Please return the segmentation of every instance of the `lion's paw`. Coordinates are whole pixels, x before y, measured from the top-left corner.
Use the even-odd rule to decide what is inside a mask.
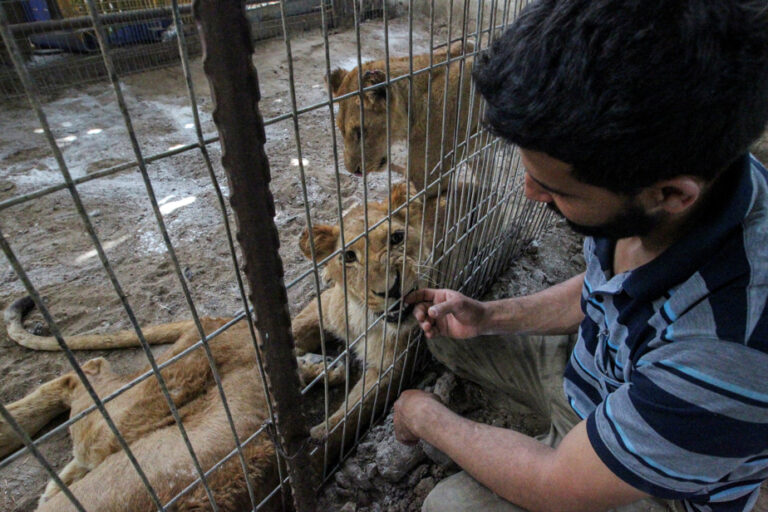
[[[311,438],[317,441],[322,441],[326,439],[327,435],[327,431],[326,427],[325,422],[323,422],[311,428],[310,433]]]
[[[323,364],[323,356],[313,353],[305,353],[297,358],[301,383],[305,386],[311,382],[320,375],[322,375],[323,371],[327,368],[329,385],[336,385],[345,381],[345,366],[344,362],[340,360],[332,367],[333,357],[325,357],[325,364]]]

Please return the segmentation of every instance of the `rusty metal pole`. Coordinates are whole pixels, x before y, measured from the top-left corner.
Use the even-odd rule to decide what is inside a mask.
[[[260,343],[270,392],[274,400],[280,451],[285,453],[295,509],[300,512],[309,512],[315,509],[315,477],[308,456],[309,428],[301,406],[302,402],[281,258],[278,253],[279,243],[278,232],[273,220],[275,213],[273,198],[268,185],[271,178],[268,160],[264,150],[265,136],[263,121],[258,106],[260,96],[257,73],[252,62],[253,46],[243,0],[195,0],[193,6],[194,17],[200,32],[203,50],[203,67],[209,82],[214,105],[213,118],[220,135],[223,165],[230,184],[230,200],[237,222],[237,239],[243,251],[245,272],[261,338]]]

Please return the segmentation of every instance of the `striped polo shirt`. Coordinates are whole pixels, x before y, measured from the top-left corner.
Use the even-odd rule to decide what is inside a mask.
[[[754,157],[743,157],[714,188],[716,202],[689,233],[654,260],[634,270],[614,276],[612,266],[615,241],[588,237],[583,244],[587,265],[581,302],[585,317],[565,374],[565,391],[576,414],[587,419],[588,438],[599,457],[619,478],[655,497],[682,501],[687,511],[748,511],[755,505],[761,483],[768,478],[768,172]]]

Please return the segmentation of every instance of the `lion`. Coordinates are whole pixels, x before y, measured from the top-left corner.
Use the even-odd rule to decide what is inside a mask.
[[[434,228],[445,207],[445,199],[430,198],[425,208],[421,198],[405,200],[413,190],[402,183],[393,187],[391,198],[391,222],[386,221],[390,206],[387,201],[368,203],[368,229],[366,254],[366,228],[362,205],[354,206],[343,217],[343,239],[348,246],[343,247],[340,226],[314,225],[311,232],[304,230],[299,245],[307,258],[312,260],[310,235],[313,242],[316,260],[320,261],[335,253],[323,270],[324,276],[333,285],[321,294],[322,325],[317,301],[313,301],[297,315],[292,324],[294,339],[299,350],[314,351],[321,342],[320,329],[341,340],[349,340],[350,349],[363,364],[363,375],[349,392],[347,408],[343,405],[330,415],[327,426],[324,421],[311,430],[312,438],[325,439],[335,448],[345,439],[341,432],[355,434],[358,418],[370,418],[381,410],[376,403],[381,407],[397,392],[398,378],[409,361],[404,356],[409,334],[418,323],[411,314],[413,306],[404,304],[402,299],[409,293],[425,284],[425,261],[433,257],[430,253],[437,237]],[[344,420],[348,428],[334,430]],[[346,321],[345,308],[349,317]]]
[[[149,377],[104,405],[146,475],[161,502],[166,503],[193,482],[198,475],[156,378]],[[101,415],[95,411],[70,425],[74,457],[58,474],[86,510],[125,511],[156,510],[155,506],[134,468]],[[202,346],[160,370],[201,467],[207,470],[236,448],[208,360]],[[266,399],[257,367],[255,348],[246,321],[241,321],[213,338],[209,343],[236,429],[241,442],[259,429],[268,418]],[[70,411],[70,417],[75,417],[94,403],[76,373],[70,372],[40,386],[30,394],[8,406],[9,412],[29,435],[33,435],[59,414]],[[250,508],[250,501],[240,461],[236,455],[206,478],[220,511],[236,511]],[[279,484],[273,444],[267,435],[261,434],[243,448],[249,475],[259,502]],[[200,340],[199,332],[194,322],[190,320],[149,327],[142,331],[149,344],[173,344],[157,360],[158,366],[179,354]],[[55,338],[31,335],[22,325],[24,315],[35,306],[28,296],[12,304],[5,312],[5,321],[10,337],[21,345],[37,350],[58,350]],[[100,357],[85,362],[81,368],[101,399],[150,370],[149,366],[132,375],[119,375],[112,371],[108,361]],[[104,335],[95,334],[66,337],[67,344],[74,350],[86,350],[140,346],[135,331],[126,330]],[[39,502],[38,511],[76,510],[51,479]],[[175,504],[174,510],[210,509],[204,488],[199,485]],[[10,426],[0,418],[0,458],[22,445]],[[314,354],[298,358],[301,379],[306,382],[320,374],[324,367]],[[227,324],[231,318],[200,318],[204,332],[208,335]],[[337,366],[329,375],[331,382],[343,381],[343,367]],[[274,502],[267,510],[282,510]]]
[[[409,178],[419,192],[429,185],[427,196],[436,196],[439,187],[434,183],[438,178],[443,191],[451,176],[445,174],[450,168],[454,154],[454,138],[457,153],[466,153],[466,139],[473,136],[478,128],[478,104],[471,96],[471,75],[474,58],[471,54],[462,61],[464,47],[460,42],[433,53],[434,69],[430,72],[415,73],[429,67],[430,59],[429,54],[413,56],[413,88],[410,115],[408,109],[409,79],[401,79],[363,93],[364,125],[361,130],[360,108],[361,96],[355,95],[340,101],[336,121],[343,139],[345,165],[348,172],[357,175],[385,170],[387,162],[387,94],[390,102],[390,142],[407,139],[409,119],[411,127],[408,156]],[[358,71],[356,67],[350,70],[336,68],[330,75],[329,86],[334,98],[359,91]],[[378,60],[362,64],[361,74],[363,88],[386,82],[386,60]],[[390,81],[410,73],[409,57],[389,58],[389,71]],[[405,169],[389,164],[393,170],[405,174]],[[471,53],[475,47],[467,42],[466,53]],[[364,141],[362,154],[360,139],[362,134]],[[450,57],[458,60],[444,64]]]
[[[422,209],[419,200],[405,206],[407,192],[404,184],[394,186],[389,201],[369,203],[369,256],[368,290],[364,288],[364,241],[356,240],[328,263],[324,273],[333,285],[322,293],[324,328],[342,340],[346,339],[342,266],[346,265],[350,344],[354,353],[365,362],[365,387],[368,394],[383,369],[393,362],[397,340],[415,325],[408,308],[402,308],[401,297],[419,285],[418,245],[427,255],[433,239],[430,228],[420,235]],[[166,503],[196,480],[198,474],[156,378],[146,378],[104,405],[161,501]],[[133,511],[156,509],[141,480],[99,412],[88,414],[70,426],[74,457],[58,474],[86,510]],[[202,468],[206,471],[236,448],[206,354],[200,346],[160,371]],[[247,323],[242,320],[209,341],[233,421],[241,442],[258,430],[268,418],[266,399],[256,361],[256,350]],[[30,437],[67,409],[73,418],[92,405],[91,397],[74,371],[46,383],[6,408]],[[292,325],[301,380],[306,383],[317,377],[327,366],[331,385],[344,381],[345,365],[325,365],[321,356],[313,353],[320,341],[318,307],[315,299],[296,316]],[[279,481],[273,442],[264,432],[242,448],[257,502],[267,497]],[[232,457],[206,479],[221,511],[239,511],[250,507],[250,500],[239,456]],[[173,344],[157,360],[158,366],[185,351],[199,340],[199,331],[192,320],[147,327],[142,331],[148,344]],[[25,330],[22,320],[35,304],[27,297],[10,305],[4,317],[9,336],[21,345],[36,350],[60,350],[55,338],[34,335]],[[131,376],[117,375],[103,357],[84,362],[81,369],[101,399],[148,371],[148,367]],[[76,351],[140,346],[134,330],[105,334],[92,334],[66,337],[67,346]],[[317,260],[339,249],[339,226],[317,225],[312,230]],[[38,511],[75,510],[64,494],[52,480],[40,499]],[[205,490],[200,483],[174,504],[174,510],[197,510],[210,508]],[[347,242],[363,232],[362,206],[355,206],[342,217]],[[0,418],[0,458],[22,446],[10,426]],[[367,324],[372,326],[380,314],[389,328],[386,337],[376,328],[369,333],[367,343],[355,342]],[[200,318],[205,334],[216,331],[232,319]],[[348,400],[351,410],[363,395],[362,380],[353,387]],[[389,235],[386,223],[372,227],[386,216],[390,200],[394,211]],[[385,282],[384,247],[390,246],[390,280]],[[331,430],[344,418],[343,406],[328,419]],[[326,437],[325,421],[311,429],[314,438]],[[364,411],[373,411],[374,396],[369,395],[362,401]],[[306,230],[299,242],[304,253],[311,253]],[[343,441],[340,428],[327,441],[334,446]],[[311,460],[318,471],[324,464],[319,450]],[[264,510],[280,510],[280,499],[272,499]],[[427,213],[425,225],[434,225],[434,214]],[[356,418],[360,408],[351,411],[348,421]],[[395,372],[382,378],[384,386]],[[364,308],[368,296],[368,318]]]

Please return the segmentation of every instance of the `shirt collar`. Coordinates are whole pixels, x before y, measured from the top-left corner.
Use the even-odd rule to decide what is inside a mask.
[[[717,194],[723,199],[712,207],[690,232],[650,262],[630,272],[623,282],[623,288],[631,297],[642,300],[650,300],[662,295],[671,288],[686,280],[716,254],[725,241],[741,224],[750,209],[753,196],[752,165],[749,155],[744,155],[735,164],[741,168],[733,174],[733,178],[719,184]],[[595,238],[595,254],[607,275],[611,275],[612,270],[615,241],[603,238]]]

